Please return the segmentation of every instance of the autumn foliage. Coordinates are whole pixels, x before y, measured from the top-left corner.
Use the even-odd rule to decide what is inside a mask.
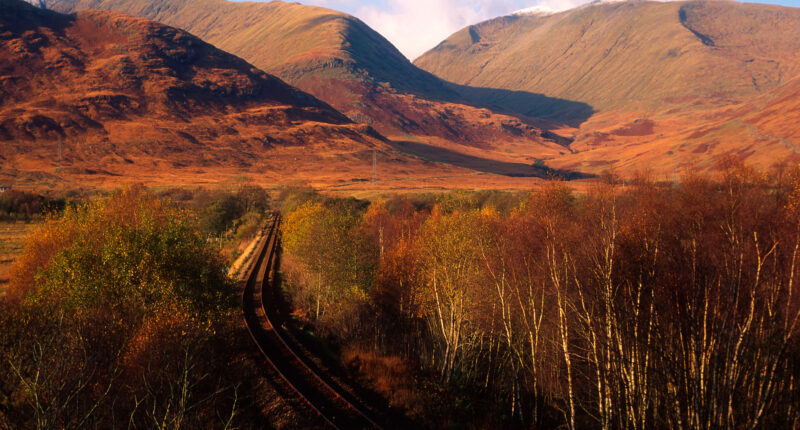
[[[405,401],[412,415],[431,426],[464,425],[469,427],[594,428],[793,428],[800,425],[800,366],[800,295],[797,284],[800,243],[800,173],[783,171],[765,174],[729,161],[715,177],[685,176],[679,185],[654,183],[641,178],[624,186],[611,180],[582,195],[556,182],[500,209],[484,198],[441,196],[430,199],[399,197],[375,201],[365,208],[325,200],[307,203],[287,215],[284,242],[288,257],[297,260],[288,277],[291,289],[303,299],[295,303],[335,342],[348,344],[348,358],[360,347],[374,364],[376,354],[414,368],[407,377],[418,401]],[[313,312],[319,296],[325,312]],[[344,311],[350,318],[332,317]]]
[[[235,411],[236,387],[225,375],[225,361],[209,359],[222,352],[231,314],[231,285],[218,252],[206,242],[191,214],[136,187],[66,209],[63,215],[48,220],[30,235],[24,253],[16,265],[8,296],[0,308],[0,428],[105,428],[128,427],[167,428],[227,427]]]

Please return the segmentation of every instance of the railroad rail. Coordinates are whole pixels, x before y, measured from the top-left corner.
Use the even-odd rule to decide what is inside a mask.
[[[304,360],[287,339],[286,334],[277,322],[277,309],[275,297],[278,293],[274,284],[274,275],[276,271],[276,251],[278,247],[280,218],[277,213],[273,213],[265,228],[266,232],[257,246],[254,257],[251,262],[242,295],[242,306],[245,322],[251,337],[266,361],[280,376],[283,381],[293,391],[330,427],[340,429],[378,429],[382,428],[367,412],[345,393],[338,390]]]

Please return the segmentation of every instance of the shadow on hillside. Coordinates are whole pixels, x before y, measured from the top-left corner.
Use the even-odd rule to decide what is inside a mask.
[[[422,143],[405,141],[394,141],[389,142],[395,150],[416,156],[425,160],[448,164],[481,172],[513,177],[560,178],[567,180],[581,179],[594,177],[594,175],[578,172],[552,169],[542,164],[527,164],[501,161],[469,155]]]
[[[407,75],[401,78],[386,76],[386,81],[397,85],[398,90],[415,94],[423,98],[434,99],[445,102],[464,104],[478,108],[485,108],[494,112],[516,117],[524,122],[547,131],[561,126],[578,127],[596,112],[592,106],[586,103],[551,97],[540,94],[523,91],[469,86],[452,83],[414,66]]]
[[[551,97],[540,94],[524,91],[490,88],[475,87],[453,83],[445,80],[404,60],[402,64],[386,67],[379,61],[375,61],[370,69],[370,74],[379,82],[389,82],[398,91],[414,94],[422,98],[469,105],[474,107],[488,109],[494,112],[516,117],[522,121],[539,128],[548,130],[562,126],[578,127],[595,113],[594,107],[586,103]]]
[[[71,25],[75,19],[74,17],[60,14],[33,5],[23,1],[9,1],[5,0],[0,2],[0,33],[7,31],[11,33],[11,37],[15,38],[19,37],[25,32],[36,29],[40,27],[50,27],[58,36],[63,36],[65,28]],[[32,44],[45,43],[45,39],[37,38],[31,42]]]
[[[548,130],[563,125],[577,128],[596,112],[591,105],[585,103],[550,97],[530,92],[465,86],[447,82],[446,85],[463,98],[463,102],[475,107],[486,108],[498,113],[514,116],[527,123]]]

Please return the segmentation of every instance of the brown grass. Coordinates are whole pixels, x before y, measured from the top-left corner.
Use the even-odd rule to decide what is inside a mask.
[[[407,364],[403,362],[401,358],[396,356],[380,356],[366,350],[351,346],[343,350],[341,358],[346,367],[363,376],[370,381],[373,389],[389,400],[391,406],[407,409],[414,404],[415,396],[410,381],[413,381],[412,371]]]
[[[105,11],[82,11],[72,18],[36,9],[20,1],[0,5],[0,12],[9,22],[24,21],[30,29],[0,22],[0,31],[10,35],[0,42],[0,61],[11,65],[6,74],[13,76],[3,84],[7,95],[0,102],[0,157],[3,161],[0,175],[18,178],[35,173],[45,181],[58,184],[61,177],[76,178],[76,182],[145,182],[154,177],[158,184],[185,184],[173,176],[217,179],[220,169],[235,174],[276,169],[267,166],[286,151],[298,159],[305,150],[322,158],[388,147],[366,126],[354,124],[334,109],[244,62],[184,32],[150,21]],[[25,37],[51,41],[43,46],[30,46],[21,42]],[[291,171],[295,166],[283,160],[282,169]],[[176,57],[192,59],[188,61],[172,61]]]
[[[587,103],[598,111],[576,130],[559,133],[576,137],[571,154],[544,159],[550,167],[579,169],[596,174],[608,169],[624,174],[645,169],[664,179],[692,169],[710,171],[718,161],[732,155],[758,168],[769,169],[777,160],[791,164],[800,161],[797,96],[800,91],[797,74],[800,63],[800,39],[795,37],[800,9],[774,6],[723,2],[624,2],[587,6],[552,15],[497,18],[463,29],[417,60],[414,64],[452,82],[474,86],[529,92]],[[713,41],[714,47],[703,42],[703,36]]]

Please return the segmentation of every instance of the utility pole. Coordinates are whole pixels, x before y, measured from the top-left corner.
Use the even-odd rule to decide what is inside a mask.
[[[375,183],[377,182],[377,150],[373,149],[373,175],[372,182]]]

